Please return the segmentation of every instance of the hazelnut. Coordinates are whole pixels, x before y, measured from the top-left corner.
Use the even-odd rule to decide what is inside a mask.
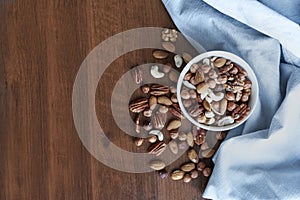
[[[185,174],[183,178],[183,182],[188,183],[192,180],[191,176],[189,174]]]
[[[150,89],[151,88],[147,85],[143,85],[141,88],[142,92],[145,94],[149,93]]]
[[[204,170],[206,166],[205,162],[201,161],[197,164],[197,170],[199,171],[203,171],[203,168]]]
[[[190,175],[192,179],[196,179],[199,175],[199,172],[196,170],[192,170],[190,173]]]
[[[207,168],[209,167],[205,168],[204,168],[202,172],[203,174],[203,176],[208,177],[210,176],[212,171],[211,168]]]

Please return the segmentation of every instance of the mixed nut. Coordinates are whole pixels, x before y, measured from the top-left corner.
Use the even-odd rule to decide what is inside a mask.
[[[189,71],[185,74],[183,83],[184,85],[181,91],[181,97],[183,100],[183,104],[190,116],[194,118],[199,123],[216,126],[224,126],[240,122],[248,116],[250,112],[250,107],[248,103],[251,93],[252,82],[247,77],[247,72],[237,64],[228,59],[221,57],[209,57],[202,60],[198,63],[192,64]],[[197,93],[197,98],[189,96],[191,92]]]
[[[190,61],[192,57],[189,53],[175,54],[176,47],[174,43],[177,39],[177,31],[173,29],[163,29],[162,35],[162,50],[154,50],[152,53],[153,58],[160,62],[165,62],[163,66],[157,65],[150,66],[149,73],[138,67],[135,67],[132,72],[134,82],[140,86],[138,90],[130,101],[128,107],[133,120],[135,123],[135,129],[137,136],[142,132],[146,132],[148,138],[134,138],[135,145],[139,148],[144,145],[146,145],[148,153],[157,157],[149,163],[149,167],[154,170],[158,171],[159,176],[164,179],[169,175],[173,181],[181,180],[186,183],[198,178],[201,173],[205,177],[209,177],[212,172],[212,166],[208,161],[214,154],[219,144],[226,136],[226,132],[217,132],[207,134],[206,130],[190,124],[189,129],[181,130],[186,119],[178,103],[176,84],[182,67]],[[208,125],[225,126],[233,123],[242,121],[250,112],[250,108],[248,104],[251,92],[251,82],[247,77],[246,71],[235,63],[227,59],[220,57],[212,57],[203,59],[200,63],[192,65],[189,71],[184,78],[184,84],[180,96],[186,109],[192,117],[196,119],[199,123],[203,123]],[[159,157],[168,149],[174,155],[178,154],[181,150],[187,150],[186,154],[187,160],[178,168],[171,170],[167,170],[166,165]],[[148,84],[143,84],[143,78],[144,74],[149,74],[156,79],[168,78],[170,85],[156,83]]]

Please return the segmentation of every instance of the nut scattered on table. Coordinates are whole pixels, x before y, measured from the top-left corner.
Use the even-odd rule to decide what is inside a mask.
[[[176,49],[175,43],[177,38],[177,30],[165,29],[162,32],[162,49],[152,51],[152,56],[160,62],[164,62],[166,65],[154,65],[150,67],[149,73],[145,73],[145,68],[135,67],[132,71],[133,81],[140,86],[139,92],[130,101],[128,107],[135,125],[135,129],[138,136],[134,137],[134,143],[139,148],[144,145],[148,145],[147,149],[148,153],[157,156],[157,160],[153,160],[148,164],[151,169],[156,170],[162,179],[167,178],[169,173],[166,168],[166,163],[159,159],[161,154],[167,149],[175,155],[183,150],[187,150],[186,155],[189,161],[183,164],[177,169],[171,170],[170,176],[172,180],[188,183],[199,177],[199,173],[206,177],[210,176],[212,170],[205,160],[207,160],[213,156],[215,152],[215,148],[208,140],[206,134],[206,130],[192,125],[189,130],[185,131],[180,130],[184,122],[185,118],[182,111],[179,107],[176,86],[180,69],[193,58],[189,53],[185,52],[179,55],[174,53]],[[247,105],[251,94],[251,81],[247,79],[247,73],[240,67],[228,60],[223,58],[213,57],[204,60],[200,63],[192,65],[189,72],[184,77],[185,81],[181,96],[184,105],[192,116],[203,123],[223,125],[241,120],[248,113],[250,109]],[[166,85],[154,83],[150,84],[143,84],[145,74],[149,74],[155,79],[169,79],[171,85]],[[222,141],[226,136],[226,132],[221,132],[212,137],[217,141]],[[141,138],[142,131],[149,135],[145,138]]]

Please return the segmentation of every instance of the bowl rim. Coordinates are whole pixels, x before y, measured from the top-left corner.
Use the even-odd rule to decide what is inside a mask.
[[[226,51],[222,51],[216,50],[218,51],[211,51],[202,53],[198,55],[188,62],[186,66],[183,69],[179,76],[177,84],[177,93],[178,101],[180,108],[187,119],[195,125],[204,129],[212,131],[224,131],[233,129],[239,126],[245,122],[253,113],[256,107],[258,102],[259,90],[257,78],[254,72],[248,63],[240,57],[232,53]],[[234,123],[230,125],[222,126],[210,126],[203,124],[199,123],[193,118],[189,115],[187,111],[183,105],[182,99],[180,93],[181,93],[181,89],[183,85],[184,76],[189,70],[192,64],[197,63],[203,59],[209,57],[213,57],[211,56],[223,57],[227,59],[229,59],[235,63],[236,63],[246,70],[247,74],[247,77],[252,81],[251,97],[250,101],[254,101],[252,105],[251,106],[250,112],[247,117],[242,120],[242,121],[238,123]]]

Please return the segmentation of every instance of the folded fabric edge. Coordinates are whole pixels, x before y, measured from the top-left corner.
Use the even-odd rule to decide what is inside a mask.
[[[247,0],[241,1],[227,0],[225,4],[224,1],[206,0],[202,0],[224,14],[229,16],[267,35],[276,39],[289,51],[296,56],[300,58],[300,50],[299,46],[300,42],[300,26],[292,21],[269,8],[261,3],[257,1],[252,1]],[[258,13],[265,13],[262,15],[256,14]],[[272,22],[274,23],[267,23]]]

